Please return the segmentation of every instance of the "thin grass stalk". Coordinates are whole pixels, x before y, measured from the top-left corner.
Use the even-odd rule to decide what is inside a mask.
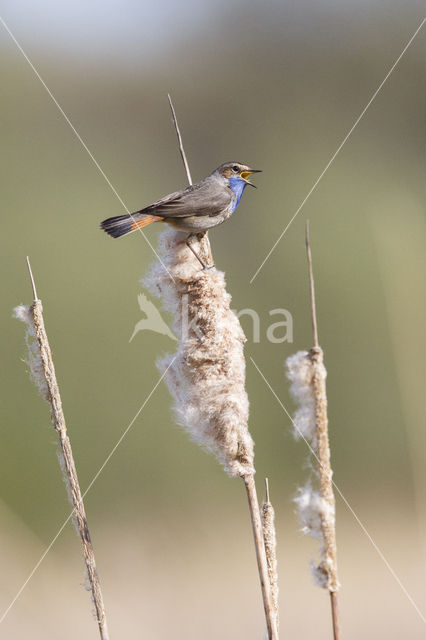
[[[51,351],[44,323],[42,303],[37,294],[29,260],[27,257],[27,263],[31,280],[34,298],[33,304],[28,308],[18,308],[15,312],[20,319],[25,319],[28,325],[28,329],[36,340],[38,347],[38,353],[30,353],[30,360],[37,361],[37,365],[31,368],[32,376],[38,384],[43,396],[50,405],[52,422],[54,428],[58,433],[60,448],[60,460],[70,499],[74,508],[74,520],[82,543],[83,555],[101,640],[109,640],[109,636],[105,610],[101,588],[96,566],[95,557],[76,469],[73,457],[70,440],[67,434],[66,424]],[[26,309],[26,318],[24,315]]]
[[[203,344],[209,343],[206,336],[214,325],[219,330],[213,342],[227,346],[232,353],[223,351],[220,357],[214,356],[213,360],[202,345],[197,353],[191,340],[197,341],[197,333],[180,346],[166,381],[176,401],[178,415],[194,439],[216,455],[229,475],[241,477],[245,485],[249,507],[260,582],[269,640],[279,640],[269,577],[261,515],[255,485],[253,459],[253,444],[247,426],[248,404],[243,387],[244,377],[244,362],[241,345],[245,339],[241,327],[229,308],[229,296],[226,292],[223,274],[213,271],[199,273],[199,265],[191,266],[191,259],[185,246],[183,255],[179,247],[183,242],[177,232],[173,235],[165,236],[164,249],[175,251],[176,257],[163,256],[173,276],[173,284],[168,280],[160,284],[161,272],[154,270],[146,284],[157,293],[170,300],[168,310],[181,311],[183,291],[191,301],[189,305],[193,315],[192,320],[199,318],[204,329]],[[207,386],[207,380],[211,380],[212,388],[217,393],[224,393],[220,388],[229,373],[239,381],[238,388],[227,400],[225,410],[223,404],[203,413],[199,405],[208,400],[201,391],[200,397],[192,399],[192,408],[185,387],[185,381],[194,389],[202,378],[203,383],[200,387]],[[192,181],[174,108],[169,94],[169,102],[179,143],[179,148],[190,185]],[[198,252],[205,264],[213,264],[208,236],[206,232],[198,241],[199,245]],[[213,430],[205,424],[206,413],[216,426]],[[189,361],[200,369],[199,375],[187,368]],[[223,415],[234,412],[234,421],[228,421]],[[199,412],[200,424],[194,424],[194,412]],[[177,325],[175,330],[178,335],[182,335],[182,326]],[[235,403],[235,398],[239,394],[239,400]]]

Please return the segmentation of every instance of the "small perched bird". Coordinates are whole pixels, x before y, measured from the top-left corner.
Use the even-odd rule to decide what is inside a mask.
[[[210,175],[199,182],[189,186],[182,190],[170,194],[142,209],[131,214],[122,215],[104,220],[101,224],[101,228],[114,238],[129,234],[154,222],[166,222],[177,229],[189,233],[186,243],[204,268],[207,268],[192,246],[191,240],[228,219],[237,208],[246,185],[256,186],[247,180],[251,174],[261,172],[238,162],[228,162],[221,165]]]

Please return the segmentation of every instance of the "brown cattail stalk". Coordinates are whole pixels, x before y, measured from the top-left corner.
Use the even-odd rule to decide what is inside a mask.
[[[227,293],[224,274],[214,268],[207,270],[200,269],[199,261],[185,244],[186,234],[169,228],[160,235],[159,254],[163,263],[155,263],[151,272],[144,282],[153,294],[161,297],[164,309],[173,315],[174,321],[173,331],[178,337],[177,352],[162,359],[159,364],[162,371],[168,370],[164,378],[175,401],[175,410],[178,420],[196,442],[215,455],[230,477],[241,477],[246,487],[254,539],[269,640],[278,640],[269,578],[260,510],[254,480],[254,444],[248,429],[248,400],[245,388],[245,362],[243,352],[245,337],[237,317],[230,309],[231,296]],[[197,252],[206,264],[213,263],[208,235],[199,234]],[[190,185],[191,179],[173,104],[168,96],[178,137],[180,150]]]
[[[326,380],[323,351],[319,345],[315,304],[315,294],[311,252],[309,238],[309,223],[306,225],[306,241],[314,346],[309,352],[301,351],[287,359],[287,374],[292,383],[291,392],[299,406],[293,421],[296,437],[302,437],[309,443],[317,464],[312,479],[318,478],[319,490],[313,489],[311,481],[299,491],[296,500],[299,516],[304,532],[321,541],[320,563],[313,567],[313,575],[316,583],[330,592],[334,640],[340,640],[340,630],[337,593],[339,589],[335,524],[335,501],[334,497],[328,431]]]
[[[34,301],[31,307],[20,306],[15,309],[15,316],[27,324],[28,363],[30,368],[30,375],[37,385],[42,396],[50,404],[52,423],[59,436],[60,452],[60,460],[70,499],[74,508],[74,520],[82,542],[83,553],[101,640],[109,640],[105,609],[91,540],[81,492],[66,426],[58,384],[51,352],[44,324],[42,302],[38,299],[33,276],[28,258],[27,262],[34,295]]]

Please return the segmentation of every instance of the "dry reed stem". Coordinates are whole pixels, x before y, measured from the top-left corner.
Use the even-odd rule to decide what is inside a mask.
[[[340,640],[340,630],[337,593],[339,586],[337,567],[337,551],[335,525],[335,501],[333,489],[328,429],[326,382],[325,370],[323,360],[323,352],[318,343],[318,334],[315,301],[315,292],[309,234],[309,221],[307,221],[306,230],[306,245],[308,265],[314,346],[308,354],[312,364],[312,384],[315,407],[315,418],[318,465],[318,473],[320,481],[320,496],[326,503],[329,509],[328,513],[334,513],[332,518],[325,514],[324,509],[321,514],[321,524],[324,546],[324,552],[325,558],[321,568],[326,572],[326,584],[330,593],[334,636],[334,640]]]
[[[278,640],[278,635],[267,562],[261,516],[254,480],[253,445],[248,429],[248,402],[244,388],[245,364],[241,346],[245,338],[237,318],[230,310],[230,297],[226,290],[223,274],[215,269],[211,271],[200,271],[198,263],[186,247],[182,250],[182,233],[163,234],[168,267],[173,275],[173,282],[161,280],[161,272],[155,267],[148,284],[168,302],[168,310],[177,311],[175,331],[181,337],[174,363],[166,380],[175,399],[180,418],[194,439],[211,450],[220,460],[228,474],[241,477],[246,487],[269,640]],[[207,233],[199,236],[197,252],[205,264],[213,264],[211,249]],[[168,94],[169,102],[178,139],[180,151],[190,185],[192,181],[172,100]],[[182,329],[182,308],[184,295],[189,301],[189,335],[184,336]]]
[[[306,227],[305,242],[306,246],[307,260],[308,266],[309,288],[310,292],[311,312],[311,318],[313,334],[314,343],[314,347],[319,347],[318,338],[317,319],[316,314],[316,310],[315,287],[313,275],[312,258],[309,237],[309,220],[307,220]]]
[[[67,432],[64,414],[51,351],[44,324],[41,301],[37,296],[33,276],[28,258],[27,262],[34,293],[34,301],[29,310],[40,354],[42,370],[46,384],[45,398],[50,404],[53,427],[58,433],[62,459],[61,461],[68,490],[74,509],[74,516],[76,524],[82,543],[83,553],[101,640],[109,640],[109,636],[104,605],[96,564],[81,492],[79,484],[70,441]]]
[[[332,614],[333,634],[334,640],[340,640],[341,636],[340,617],[340,611],[338,599],[338,591],[329,591],[330,596],[331,610]]]
[[[178,141],[179,149],[189,185],[193,184],[192,178],[183,143],[183,141],[174,106],[169,92],[167,95],[175,129]],[[207,231],[198,235],[198,248],[197,253],[206,265],[214,264],[212,254],[210,243],[208,237],[208,233]]]
[[[167,95],[175,129],[178,141],[179,149],[189,185],[193,184],[192,178],[184,147],[181,133],[171,96],[169,93]],[[198,246],[197,253],[206,265],[213,264],[213,260],[212,253],[207,231],[198,235]]]
[[[189,167],[184,149],[183,144],[182,138],[172,100],[170,94],[168,94],[168,98],[171,111],[178,140],[179,148],[187,176],[189,184],[192,185],[192,179]]]

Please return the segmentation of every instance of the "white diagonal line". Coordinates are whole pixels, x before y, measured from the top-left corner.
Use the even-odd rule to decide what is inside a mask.
[[[325,167],[307,194],[290,220],[268,253],[263,261],[250,280],[251,285],[287,231],[290,226],[305,204],[345,144],[386,82],[425,23],[426,18],[424,18],[384,78],[362,111]]]
[[[136,420],[154,393],[168,371],[175,359],[174,357],[155,385],[129,424],[116,443],[82,495],[82,500],[83,500],[121,443]],[[61,526],[23,584],[0,618],[0,624],[2,623],[16,602],[31,579],[58,538],[73,515],[75,510],[73,509]]]
[[[363,531],[393,577],[424,623],[426,623],[426,619],[419,608],[382,552],[343,494],[342,492],[332,479],[333,488],[334,487]],[[319,464],[321,464],[320,460],[308,441],[303,435],[294,422],[290,414],[252,357],[250,355],[250,360],[275,398],[292,423],[293,426],[300,436],[304,441]]]
[[[110,188],[124,209],[134,222],[136,222],[130,211],[105,173],[73,124],[53,94],[28,56],[1,16],[0,20],[5,29],[43,86],[63,117],[72,130],[75,135]],[[165,265],[146,235],[140,227],[138,230],[141,234],[169,276],[174,282],[174,278]]]

